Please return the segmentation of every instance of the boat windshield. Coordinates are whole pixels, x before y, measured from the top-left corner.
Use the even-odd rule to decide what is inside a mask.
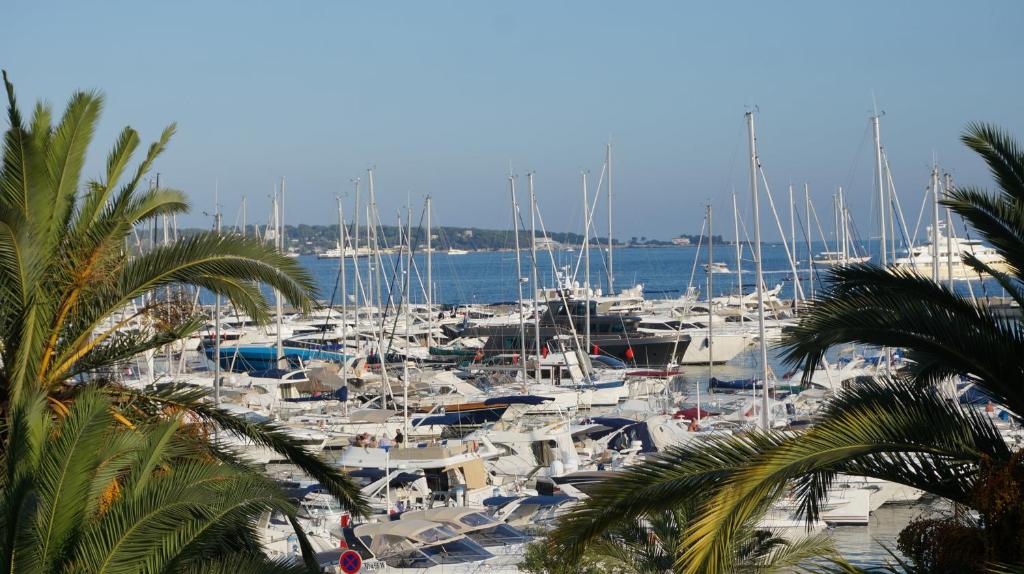
[[[529,536],[515,528],[505,524],[499,524],[493,527],[481,530],[470,533],[469,536],[476,542],[485,547],[491,547],[524,544],[529,541]]]
[[[494,556],[477,543],[465,538],[408,551],[386,559],[387,565],[394,568],[426,568],[437,565],[479,562],[490,558]]]
[[[459,518],[459,521],[463,524],[471,527],[475,527],[493,523],[495,521],[489,517],[479,512],[473,512],[475,513],[468,514]]]

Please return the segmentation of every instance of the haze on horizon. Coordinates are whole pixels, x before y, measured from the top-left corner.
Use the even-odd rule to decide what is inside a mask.
[[[663,238],[700,231],[704,202],[712,199],[718,233],[731,234],[731,190],[736,190],[744,214],[750,202],[744,111],[756,105],[760,157],[781,211],[787,184],[808,182],[819,214],[830,223],[831,196],[838,184],[846,188],[862,236],[872,232],[873,152],[869,123],[873,94],[883,112],[882,137],[907,219],[915,220],[933,157],[962,184],[991,185],[983,164],[959,144],[959,134],[968,121],[993,121],[1019,137],[1024,133],[1019,101],[1024,84],[1018,71],[1024,4],[1017,2],[849,2],[612,3],[356,2],[251,3],[179,2],[92,3],[12,1],[4,8],[5,32],[0,37],[0,66],[9,71],[24,107],[42,97],[59,109],[75,89],[98,89],[106,93],[106,109],[86,174],[97,174],[119,128],[130,123],[151,141],[163,126],[176,120],[179,132],[157,167],[164,184],[190,193],[194,210],[180,225],[208,226],[215,184],[229,224],[243,195],[248,196],[250,221],[266,221],[273,184],[287,176],[287,223],[336,223],[335,196],[352,192],[350,180],[374,165],[381,213],[390,222],[408,199],[418,211],[426,194],[434,196],[435,224],[499,228],[511,226],[506,174],[535,172],[539,200],[549,230],[581,230],[580,169],[597,181],[609,137],[614,144],[615,236]],[[764,218],[765,240],[778,238],[772,222]]]

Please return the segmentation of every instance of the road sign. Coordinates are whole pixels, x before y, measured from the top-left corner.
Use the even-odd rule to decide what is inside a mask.
[[[358,573],[362,566],[362,559],[358,552],[351,550],[347,550],[339,557],[339,566],[342,572],[346,574],[354,574]]]

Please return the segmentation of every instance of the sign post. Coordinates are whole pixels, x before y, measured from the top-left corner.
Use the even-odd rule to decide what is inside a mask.
[[[339,561],[339,566],[342,572],[346,574],[355,574],[360,571],[362,564],[362,559],[358,552],[350,549],[341,554]]]

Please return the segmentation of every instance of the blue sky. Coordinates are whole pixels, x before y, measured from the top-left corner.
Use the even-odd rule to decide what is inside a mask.
[[[847,187],[860,229],[872,227],[872,151],[868,120],[874,93],[883,111],[882,135],[908,218],[915,219],[933,154],[962,183],[990,184],[984,167],[958,144],[958,134],[969,120],[993,121],[1024,138],[1020,65],[1022,2],[444,2],[40,2],[17,0],[5,3],[0,63],[12,75],[23,103],[42,97],[60,107],[75,88],[100,88],[107,96],[106,111],[90,169],[95,174],[118,128],[129,123],[151,140],[167,122],[178,121],[179,133],[158,166],[165,183],[190,193],[195,207],[186,224],[206,225],[217,181],[227,221],[232,221],[242,195],[249,196],[250,220],[266,220],[273,183],[287,176],[289,222],[334,223],[334,196],[351,191],[350,179],[374,164],[382,212],[389,220],[408,197],[417,207],[428,192],[435,198],[435,222],[505,228],[510,220],[506,173],[535,171],[540,204],[550,228],[580,228],[579,172],[587,168],[596,180],[609,136],[615,145],[616,236],[667,237],[700,229],[704,200],[713,200],[718,231],[731,230],[729,191],[736,189],[746,212],[749,198],[743,111],[756,104],[761,158],[778,200],[789,182],[809,182],[820,213],[826,214],[836,185]]]

